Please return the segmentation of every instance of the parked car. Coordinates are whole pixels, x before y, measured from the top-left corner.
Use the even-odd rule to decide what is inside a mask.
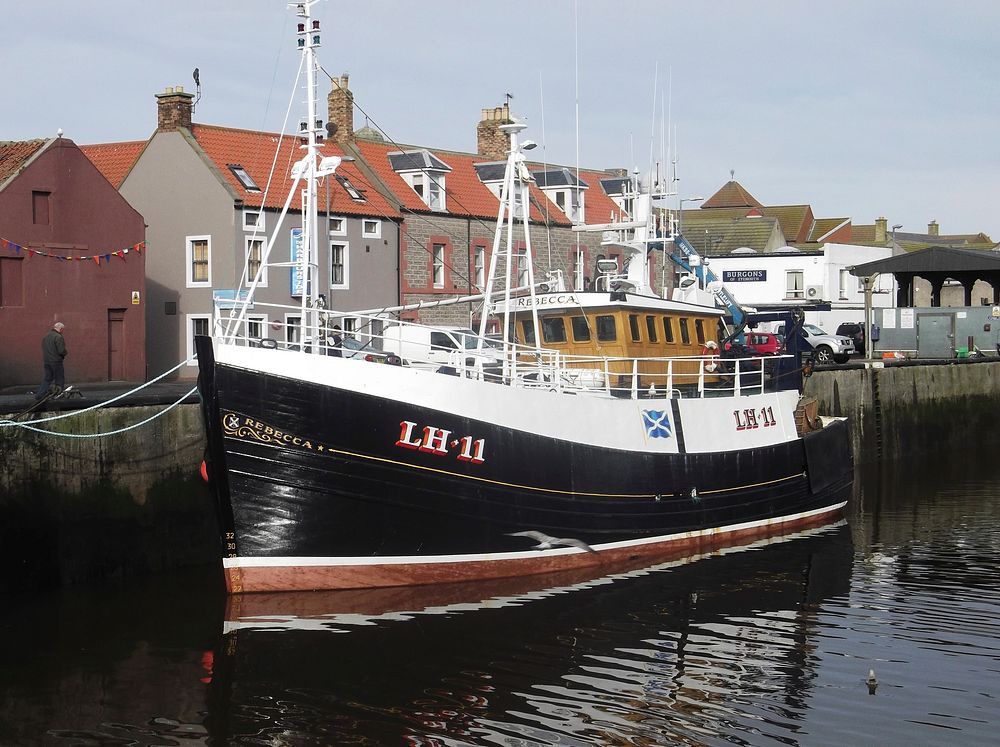
[[[380,351],[372,347],[371,343],[364,343],[352,337],[344,337],[340,345],[342,357],[362,359],[366,361],[394,365],[401,365],[402,361],[397,355]]]
[[[801,327],[801,333],[806,342],[812,349],[812,359],[818,364],[828,364],[832,362],[841,363],[846,363],[855,350],[853,340],[849,337],[841,335],[832,335],[827,333],[821,328],[815,325],[806,323]]]
[[[746,347],[758,355],[776,355],[782,352],[783,348],[783,340],[781,335],[769,332],[758,332],[754,331],[746,334]]]
[[[861,355],[865,355],[865,340],[864,327],[863,323],[857,322],[846,322],[840,324],[836,330],[836,334],[845,336],[851,338],[854,343],[855,351]]]
[[[386,352],[390,352],[400,357],[406,365],[434,370],[454,363],[454,359],[458,351],[466,351],[466,365],[472,365],[479,346],[478,337],[472,329],[460,327],[427,327],[415,325],[390,325],[383,330],[383,347]],[[496,364],[501,356],[502,343],[487,339],[482,346],[482,354],[488,367]]]

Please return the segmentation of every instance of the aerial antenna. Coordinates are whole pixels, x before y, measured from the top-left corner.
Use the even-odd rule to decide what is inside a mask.
[[[201,89],[199,68],[195,67],[193,71],[193,77],[196,87],[196,96],[194,101],[192,104],[192,114],[201,98]]]

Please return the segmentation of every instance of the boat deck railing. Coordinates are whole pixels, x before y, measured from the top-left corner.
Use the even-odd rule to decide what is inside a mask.
[[[530,346],[448,329],[465,344],[462,348],[428,344],[422,347],[411,341],[404,361],[390,353],[383,330],[389,325],[429,327],[373,315],[322,310],[316,315],[317,325],[302,325],[301,318],[288,313],[289,306],[256,303],[254,307],[283,309],[281,318],[268,322],[269,316],[249,314],[247,320],[232,325],[225,310],[215,318],[215,336],[237,345],[331,355],[368,362],[397,364],[498,384],[574,394],[632,399],[742,396],[770,390],[794,387],[776,381],[779,360],[792,357],[770,355],[745,357],[698,356],[627,357],[569,355],[553,348]],[[342,340],[335,346],[335,334]]]

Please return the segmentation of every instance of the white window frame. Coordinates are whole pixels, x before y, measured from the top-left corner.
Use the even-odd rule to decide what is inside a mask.
[[[362,238],[381,238],[381,233],[382,221],[378,219],[362,218]],[[369,230],[369,225],[373,226],[373,230]]]
[[[342,216],[329,216],[329,223],[330,227],[329,232],[329,236],[348,236],[348,222],[346,217]],[[339,228],[334,228],[335,222],[339,223]]]
[[[243,208],[243,231],[251,231],[264,232],[266,223],[264,212],[262,208]],[[256,222],[251,219],[253,215],[257,215]]]
[[[478,290],[485,290],[486,269],[485,266],[486,251],[486,247],[481,245],[475,245],[473,248],[473,268],[475,283]]]
[[[436,289],[443,289],[445,286],[445,244],[432,243],[432,287]]]
[[[302,326],[302,319],[301,314],[290,314],[286,313],[284,316],[284,327],[283,336],[285,345],[289,346],[297,344],[301,347],[303,341]],[[290,332],[295,330],[297,334],[293,335],[298,339],[290,339]]]
[[[804,271],[800,269],[786,270],[785,271],[785,299],[796,299],[801,300],[805,299]],[[793,288],[793,278],[798,278],[798,287]]]
[[[260,242],[261,278],[258,287],[267,287],[268,272],[266,263],[263,261],[267,243],[266,238],[261,236],[256,237],[250,236],[246,236],[245,241],[244,258],[248,284],[252,283],[254,279],[249,270],[251,244],[254,242]]]
[[[340,322],[343,336],[357,339],[361,342],[367,342],[358,338],[358,317],[345,316],[341,318]]]
[[[429,208],[433,210],[446,211],[446,175],[442,172],[429,172],[427,175],[427,190],[426,201]]]
[[[349,289],[350,285],[350,246],[349,242],[343,241],[331,241],[329,254],[330,258],[329,268],[330,289]],[[333,266],[334,252],[334,247],[343,247],[343,252],[342,257],[343,275],[341,283],[334,283],[334,270]]]
[[[846,269],[839,269],[839,300],[848,300],[847,290],[849,271]]]
[[[523,287],[527,286],[529,278],[528,272],[527,251],[527,247],[519,247],[515,253],[516,261],[517,283],[517,287]]]
[[[193,235],[185,237],[186,253],[186,287],[190,288],[207,287],[212,287],[212,256],[211,235]],[[205,241],[207,245],[207,280],[203,281],[197,281],[193,280],[193,244],[200,241]]]
[[[205,320],[207,326],[208,334],[211,335],[212,331],[212,314],[186,314],[185,330],[187,358],[187,366],[192,367],[199,365],[197,361],[193,359],[195,354],[194,337],[194,322],[197,320]]]
[[[574,290],[579,291],[585,291],[584,283],[586,267],[585,264],[585,255],[583,247],[577,247],[574,256],[573,278],[574,286]]]
[[[248,315],[247,318],[245,330],[246,337],[249,339],[263,339],[267,337],[268,325],[269,324],[267,315]],[[255,336],[251,334],[251,324],[257,324],[260,328],[260,334],[255,337]]]

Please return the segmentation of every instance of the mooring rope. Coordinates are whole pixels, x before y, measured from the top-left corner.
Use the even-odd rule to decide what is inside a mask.
[[[27,422],[5,419],[0,419],[0,428],[11,427],[17,427],[43,434],[71,438],[94,438],[115,435],[143,426],[167,413],[197,391],[196,386],[184,394],[172,404],[141,422],[112,431],[98,433],[84,434],[63,433],[35,427],[39,424],[81,415],[105,407],[125,398],[163,379],[194,360],[192,356],[160,375],[130,390],[103,402],[81,409],[55,415],[31,421],[30,426]]]

